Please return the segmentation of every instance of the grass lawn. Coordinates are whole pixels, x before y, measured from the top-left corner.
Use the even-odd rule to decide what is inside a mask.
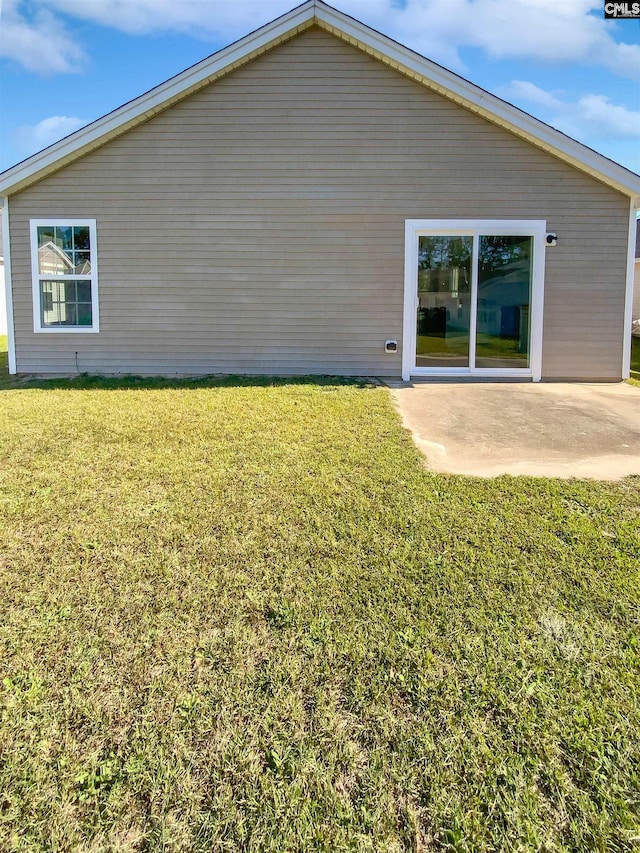
[[[7,335],[0,335],[0,387],[8,382],[8,339]]]
[[[0,845],[2,851],[418,851],[633,851],[640,834],[640,477],[614,484],[510,478],[487,480],[431,475],[401,426],[384,389],[331,381],[188,383],[86,381],[5,388],[0,394]]]
[[[640,337],[636,336],[632,336],[631,357],[631,380],[633,384],[640,384]]]

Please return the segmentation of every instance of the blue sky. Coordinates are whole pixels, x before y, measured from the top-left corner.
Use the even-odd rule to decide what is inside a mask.
[[[590,0],[335,0],[333,5],[513,103],[640,174],[640,20],[604,21],[603,3]],[[0,72],[1,88],[0,171],[133,98],[293,7],[293,0],[0,0]]]

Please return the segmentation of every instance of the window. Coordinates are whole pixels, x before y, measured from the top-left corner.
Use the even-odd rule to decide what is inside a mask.
[[[38,332],[97,332],[99,328],[96,259],[96,220],[31,220],[31,242],[33,286],[34,330]]]

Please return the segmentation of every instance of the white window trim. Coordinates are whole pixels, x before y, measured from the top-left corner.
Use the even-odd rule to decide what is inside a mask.
[[[514,377],[531,378],[535,383],[541,380],[543,322],[546,220],[439,220],[414,219],[405,221],[405,275],[402,362],[402,379],[407,382],[413,376],[490,377]],[[417,291],[418,237],[431,235],[458,236],[471,236],[474,240],[474,258],[477,253],[477,245],[480,235],[533,236],[532,280],[531,285],[531,318],[530,368],[416,368],[416,308],[418,296]]]
[[[60,219],[30,219],[33,313],[34,333],[73,334],[99,333],[99,309],[98,292],[96,219],[68,218]],[[38,242],[37,229],[41,226],[89,226],[90,233],[91,272],[87,275],[58,275],[44,276],[39,273],[38,264]],[[40,299],[40,279],[57,280],[76,280],[80,278],[91,281],[92,316],[92,326],[42,326]]]

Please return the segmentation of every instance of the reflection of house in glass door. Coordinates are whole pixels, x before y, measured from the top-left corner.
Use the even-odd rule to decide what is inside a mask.
[[[407,221],[406,239],[405,306],[403,376],[436,374],[519,375],[538,379],[540,375],[544,222],[516,221],[419,221]]]

